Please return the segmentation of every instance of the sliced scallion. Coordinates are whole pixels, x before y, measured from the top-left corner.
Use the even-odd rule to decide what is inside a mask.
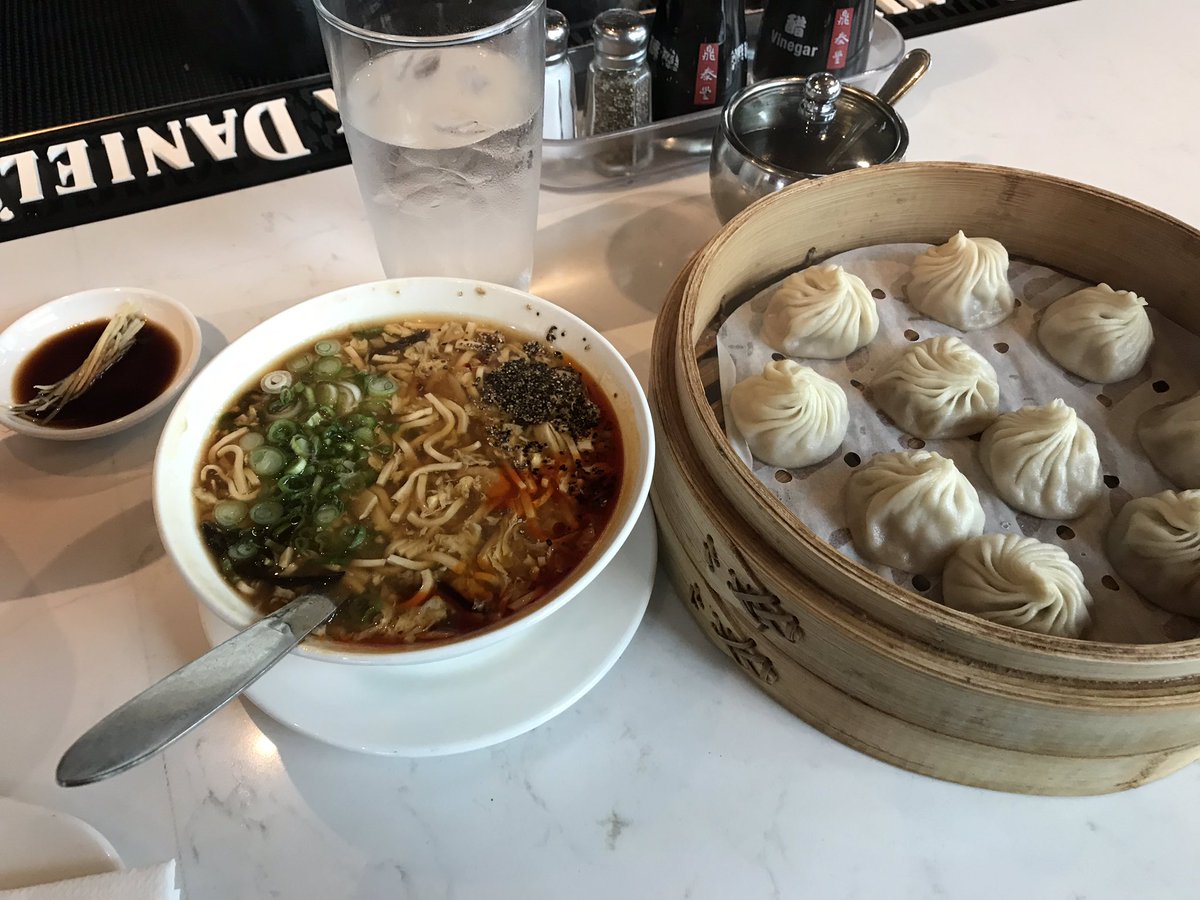
[[[284,513],[284,507],[280,502],[273,500],[266,500],[255,504],[250,510],[250,519],[258,525],[270,525],[280,520]]]
[[[370,395],[380,397],[389,396],[397,391],[397,385],[389,376],[380,374],[372,374],[366,378],[366,387],[367,391]]]
[[[294,378],[291,372],[284,370],[275,370],[264,375],[260,382],[260,387],[265,393],[272,394],[279,394],[293,385]]]
[[[260,553],[260,549],[254,541],[245,540],[231,546],[227,551],[230,558],[236,561],[242,561],[254,558]]]
[[[262,445],[252,450],[248,456],[248,461],[251,468],[255,473],[261,476],[272,476],[278,474],[283,468],[286,462],[283,452],[275,447],[267,445]]]
[[[360,524],[346,526],[341,532],[341,538],[347,551],[355,549],[361,545],[365,540],[367,536],[367,531],[366,527]]]
[[[329,377],[337,376],[341,373],[343,366],[342,361],[334,356],[326,356],[314,363],[313,370],[316,374]]]
[[[299,427],[294,421],[287,419],[282,419],[271,424],[267,431],[267,441],[272,444],[280,446],[287,445],[295,434],[299,431]]]
[[[329,339],[325,339],[316,343],[314,349],[318,356],[325,357],[332,357],[337,356],[340,352],[341,347],[338,341]]]
[[[265,439],[262,433],[254,431],[248,432],[239,439],[238,444],[243,450],[248,452],[263,444]]]
[[[312,455],[313,449],[311,441],[304,434],[297,434],[290,440],[290,449],[299,457],[308,457]]]
[[[314,397],[317,405],[322,406],[332,406],[337,403],[338,393],[336,385],[330,382],[320,382],[314,386]]]
[[[313,512],[313,522],[320,527],[328,526],[338,519],[342,511],[339,506],[331,503],[323,505]]]
[[[294,373],[300,373],[305,371],[313,364],[312,356],[307,353],[304,353],[288,361],[287,366],[288,370]]]
[[[213,512],[214,518],[218,524],[227,527],[238,526],[243,520],[247,511],[247,506],[244,502],[236,500],[223,500],[215,505]]]

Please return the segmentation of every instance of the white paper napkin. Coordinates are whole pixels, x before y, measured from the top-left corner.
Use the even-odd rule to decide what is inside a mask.
[[[122,870],[29,887],[0,891],[0,900],[179,900],[179,892],[175,885],[175,860],[145,868]]]

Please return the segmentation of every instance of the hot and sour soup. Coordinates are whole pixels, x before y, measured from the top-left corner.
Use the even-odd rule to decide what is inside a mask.
[[[325,638],[365,645],[399,645],[456,639],[519,614],[552,592],[575,569],[597,541],[612,514],[622,476],[622,443],[610,402],[580,366],[554,348],[553,328],[545,341],[465,320],[399,322],[333,335],[286,355],[226,408],[199,463],[194,490],[205,541],[226,579],[263,613],[275,610],[303,591],[306,578],[342,573],[336,588],[350,597],[324,629]]]

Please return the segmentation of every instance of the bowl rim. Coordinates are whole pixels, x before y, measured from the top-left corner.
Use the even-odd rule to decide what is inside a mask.
[[[105,314],[97,312],[86,316],[70,311],[83,308],[89,303],[115,310],[124,298],[135,297],[169,309],[179,317],[179,324],[155,318],[155,323],[165,328],[179,344],[180,360],[173,378],[163,390],[149,402],[127,414],[100,424],[81,428],[52,428],[28,422],[0,406],[0,424],[22,435],[55,441],[82,441],[114,434],[146,420],[165,407],[180,391],[196,369],[202,348],[202,337],[197,319],[188,307],[171,297],[153,289],[125,286],[113,286],[87,289],[64,295],[33,308],[15,320],[0,332],[0,346],[20,333],[25,341],[26,356],[43,342],[64,330],[60,325],[48,330],[38,320],[50,314],[59,313],[72,322],[66,328],[76,327]],[[12,379],[20,362],[11,367],[0,363],[0,378]]]
[[[227,624],[240,630],[262,617],[222,579],[204,549],[207,572],[196,572],[182,562],[183,552],[203,546],[192,518],[185,527],[168,515],[178,509],[180,455],[174,449],[178,431],[186,432],[193,405],[214,410],[204,421],[202,434],[206,434],[221,411],[201,398],[212,380],[220,378],[222,367],[243,348],[272,334],[281,320],[322,322],[316,312],[328,312],[342,301],[391,291],[402,297],[405,290],[432,287],[445,293],[437,299],[422,298],[408,311],[354,317],[343,324],[306,324],[306,335],[316,337],[370,322],[419,317],[466,318],[530,335],[530,329],[509,323],[485,310],[452,310],[445,307],[476,290],[502,293],[535,315],[550,314],[543,323],[565,325],[584,335],[588,346],[608,352],[609,361],[587,368],[595,379],[601,371],[611,377],[624,402],[613,410],[622,422],[625,502],[618,505],[596,545],[603,549],[586,557],[556,590],[527,609],[472,634],[424,646],[395,649],[362,647],[331,641],[304,641],[292,651],[308,658],[352,665],[404,665],[431,662],[467,655],[516,634],[556,611],[582,591],[617,553],[633,529],[648,498],[655,457],[655,445],[649,405],[640,383],[620,352],[594,327],[564,308],[526,291],[474,279],[423,276],[383,280],[347,286],[305,300],[269,317],[235,339],[205,366],[181,397],[166,424],[156,450],[152,482],[153,510],[164,546],[197,600]],[[301,337],[262,362],[266,365],[304,341]],[[239,386],[248,383],[257,370],[236,377]],[[191,438],[197,452],[203,445],[203,436]],[[189,476],[185,484],[190,504],[192,480]],[[189,449],[185,464],[190,468],[195,462]],[[225,605],[209,593],[218,589]],[[233,391],[222,387],[223,400]]]

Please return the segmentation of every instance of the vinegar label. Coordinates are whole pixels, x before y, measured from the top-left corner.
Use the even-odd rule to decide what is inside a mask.
[[[719,43],[700,43],[698,51],[698,60],[693,101],[696,106],[712,106],[716,103],[718,95],[719,73]]]
[[[836,9],[835,13],[826,66],[828,70],[836,70],[844,68],[848,60],[848,53],[854,16],[854,11],[852,7]]]

